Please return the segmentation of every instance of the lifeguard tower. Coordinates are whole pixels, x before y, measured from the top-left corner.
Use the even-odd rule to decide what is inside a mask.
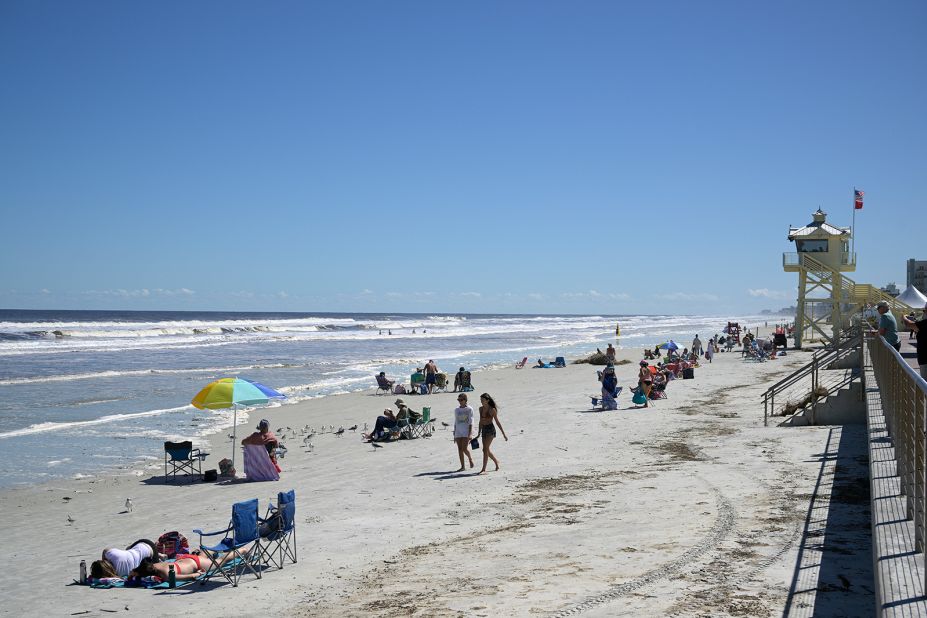
[[[812,214],[813,221],[802,228],[789,228],[788,240],[795,242],[796,252],[783,254],[783,267],[786,272],[798,272],[799,276],[797,307],[794,334],[794,346],[800,349],[803,341],[812,341],[818,338],[826,343],[836,340],[844,325],[844,313],[841,305],[846,299],[843,273],[856,271],[856,255],[850,252],[851,229],[834,226],[826,222],[826,213],[819,209]]]
[[[801,348],[803,341],[821,341],[827,346],[839,340],[841,331],[849,325],[851,316],[864,307],[874,305],[880,301],[887,301],[896,318],[909,309],[907,305],[871,285],[857,283],[842,274],[856,270],[856,253],[850,251],[851,229],[832,225],[826,222],[826,213],[819,209],[812,214],[813,221],[802,228],[789,228],[788,240],[795,242],[796,252],[783,254],[783,267],[786,272],[797,272],[799,276],[797,307],[794,332],[794,347]]]

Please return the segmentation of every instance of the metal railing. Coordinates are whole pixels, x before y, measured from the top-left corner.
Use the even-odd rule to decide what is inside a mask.
[[[826,369],[831,365],[844,359],[854,352],[861,351],[861,340],[857,329],[846,329],[840,333],[840,338],[835,346],[815,351],[810,362],[803,366],[773,385],[762,395],[764,406],[764,426],[768,426],[768,416],[776,416],[775,401],[778,394],[781,401],[784,396],[787,402],[792,398],[802,399],[809,392],[808,379],[810,376],[811,408],[811,421],[813,425],[818,396],[816,394],[819,387],[825,387],[831,395],[857,379],[858,375],[844,373],[822,378],[820,369]]]
[[[925,431],[925,416],[927,412],[927,383],[913,368],[908,365],[898,352],[881,337],[874,333],[868,333],[865,339],[882,406],[887,431],[893,442],[901,495],[905,498],[907,517],[913,521],[915,533],[915,550],[924,553],[925,529],[927,525],[925,518],[925,487],[927,483],[925,453],[927,438]],[[925,589],[927,589],[927,569],[925,569]]]
[[[811,257],[812,252],[783,252],[783,267],[795,267],[806,264],[808,260],[812,260],[826,270],[829,268],[824,266],[818,261]],[[840,262],[842,266],[856,266],[856,252],[845,252],[841,254]],[[814,269],[813,266],[808,269]]]

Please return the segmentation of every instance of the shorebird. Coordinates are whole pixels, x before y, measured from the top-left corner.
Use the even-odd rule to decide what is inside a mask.
[[[348,428],[350,431],[355,432],[357,431],[358,425],[356,424]]]
[[[282,433],[284,430],[284,428],[282,427],[276,429],[276,433]]]
[[[371,442],[372,447],[375,449],[383,448],[382,445],[379,444],[375,442]]]
[[[363,431],[366,432],[368,428],[368,423],[365,422],[363,427]]]
[[[313,452],[314,448],[314,446],[312,442],[307,442],[305,446],[306,446],[307,452]]]
[[[450,426],[448,423],[442,421],[442,425],[445,430]]]
[[[67,516],[68,525],[72,525],[76,520],[69,514]]]
[[[336,436],[341,437],[343,434],[345,430],[342,425],[335,433]]]
[[[125,502],[125,507],[126,511],[130,513],[133,512],[134,506],[132,502],[131,498],[127,498]]]

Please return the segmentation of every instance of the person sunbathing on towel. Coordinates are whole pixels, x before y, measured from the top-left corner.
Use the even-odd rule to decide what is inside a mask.
[[[160,562],[154,563],[146,558],[129,574],[129,579],[150,576],[155,576],[166,582],[169,578],[170,565],[173,564],[176,581],[192,580],[204,575],[210,567],[220,567],[234,557],[234,553],[230,552],[225,554],[218,560],[216,565],[212,565],[208,557],[195,554],[177,554],[173,563],[168,562]],[[248,544],[240,553],[246,555],[252,547]]]
[[[545,362],[541,359],[539,358],[537,361],[537,365],[534,366],[537,368],[545,368],[546,366]]]
[[[156,545],[148,539],[141,539],[129,545],[125,550],[109,548],[103,550],[101,559],[91,563],[90,574],[92,578],[96,579],[120,577],[125,577],[144,560],[148,560],[152,562],[157,562],[165,557],[157,552]]]

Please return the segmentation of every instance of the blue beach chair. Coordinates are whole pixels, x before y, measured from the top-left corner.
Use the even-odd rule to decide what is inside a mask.
[[[295,523],[295,490],[278,493],[276,507],[272,504],[268,506],[268,510],[264,518],[260,520],[262,535],[261,563],[268,566],[272,564],[278,568],[283,569],[285,561],[290,560],[294,565],[297,561]]]
[[[200,552],[211,561],[205,575],[199,581],[204,584],[213,576],[220,574],[235,587],[247,570],[260,579],[262,574],[259,569],[261,552],[258,522],[258,499],[253,499],[233,504],[231,521],[226,529],[213,532],[204,532],[198,528],[192,531],[200,536],[199,544]],[[224,535],[223,539],[216,545],[204,545],[204,537]],[[232,553],[231,560],[224,558],[227,553]]]

